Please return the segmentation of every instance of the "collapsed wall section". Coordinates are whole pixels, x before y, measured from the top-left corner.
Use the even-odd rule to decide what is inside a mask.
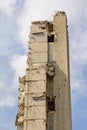
[[[15,125],[17,125],[17,129],[19,130],[23,130],[23,126],[24,116],[24,111],[25,97],[25,77],[24,75],[21,79],[19,76],[19,83],[18,96],[18,112],[16,118]]]

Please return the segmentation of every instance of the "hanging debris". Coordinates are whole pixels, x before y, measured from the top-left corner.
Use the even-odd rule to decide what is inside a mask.
[[[47,65],[47,75],[51,77],[53,77],[55,74],[55,66],[53,62],[48,62]]]

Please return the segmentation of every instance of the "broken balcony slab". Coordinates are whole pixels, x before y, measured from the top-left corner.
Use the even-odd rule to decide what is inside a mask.
[[[16,120],[15,124],[18,125],[22,125],[23,123],[24,116],[19,114],[20,113],[17,113]]]
[[[31,106],[45,106],[46,104],[46,99],[45,101],[46,97],[43,93],[41,94],[37,93],[39,94],[28,94],[28,100],[29,98],[28,103],[28,105]]]

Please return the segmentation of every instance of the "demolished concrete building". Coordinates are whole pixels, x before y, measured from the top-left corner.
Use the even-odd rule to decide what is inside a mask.
[[[28,68],[26,69],[26,73],[24,77],[20,78],[19,79],[19,85],[18,108],[18,112],[16,118],[16,122],[17,130],[71,130],[71,113],[70,84],[69,63],[69,52],[67,24],[67,20],[65,12],[57,12],[53,18],[53,21],[38,21],[32,22],[32,24],[30,30],[29,41],[28,46],[29,50],[27,62],[28,64]]]

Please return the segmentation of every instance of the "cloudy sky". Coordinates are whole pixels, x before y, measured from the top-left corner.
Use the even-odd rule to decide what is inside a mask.
[[[68,20],[69,42],[70,44],[70,61],[71,81],[72,103],[72,122],[73,130],[87,130],[87,85],[86,87],[87,81],[86,79],[87,75],[87,0],[0,0],[0,130],[16,130],[15,123],[15,118],[17,111],[17,107],[18,77],[24,75],[25,73],[26,64],[27,46],[28,39],[29,33],[29,29],[31,21],[40,20],[52,20],[52,18],[55,13],[55,11],[60,11],[58,10],[66,11],[67,16]]]

